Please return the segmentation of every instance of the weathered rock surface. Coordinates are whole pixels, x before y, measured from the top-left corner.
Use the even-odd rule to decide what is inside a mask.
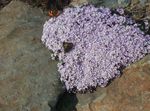
[[[149,111],[150,109],[150,55],[149,55],[145,57],[145,58],[138,62],[130,66],[123,71],[123,75],[119,78],[115,79],[108,87],[104,88],[98,88],[96,92],[89,94],[77,94],[78,101],[77,110],[78,111]]]
[[[42,26],[46,19],[45,15],[44,15],[40,9],[32,8],[26,4],[16,1],[12,1],[11,3],[0,11],[0,111],[50,111],[49,105],[51,106],[55,105],[58,96],[62,90],[62,87],[59,81],[59,75],[57,71],[56,62],[49,59],[51,53],[42,44],[40,39],[42,34]]]
[[[76,6],[90,3],[94,4],[98,6],[104,6],[112,8],[120,7],[124,7],[125,8],[130,12],[131,12],[134,19],[138,19],[138,20],[142,18],[146,18],[150,19],[150,0],[73,0],[71,3],[71,5]]]
[[[82,4],[87,4],[89,2],[86,0],[72,0],[70,4],[70,5],[75,6],[84,5]]]
[[[73,0],[71,4],[75,6],[83,4],[91,3],[97,5],[102,5],[108,7],[116,7],[120,6],[124,7],[129,5],[131,1],[132,0]]]

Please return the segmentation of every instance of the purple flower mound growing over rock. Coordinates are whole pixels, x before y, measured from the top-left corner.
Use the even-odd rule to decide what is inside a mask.
[[[42,40],[42,42],[46,45],[48,49],[54,51],[53,57],[57,56],[60,61],[58,64],[58,69],[60,73],[60,78],[65,84],[67,91],[85,91],[92,88],[99,86],[104,87],[108,84],[109,81],[121,75],[121,68],[129,65],[134,62],[143,58],[146,54],[150,53],[150,35],[145,35],[138,27],[136,23],[130,18],[122,15],[124,11],[119,9],[118,14],[113,13],[109,8],[100,7],[102,8],[97,8],[91,5],[84,5],[86,6],[81,6],[73,8],[69,8],[65,9],[61,15],[56,18],[50,18],[44,25]]]

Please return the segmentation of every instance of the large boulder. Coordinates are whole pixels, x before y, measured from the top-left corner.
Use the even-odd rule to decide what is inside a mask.
[[[62,88],[61,84],[59,80],[59,75],[57,71],[57,65],[56,67],[57,62],[50,59],[50,52],[42,44],[40,40],[42,33],[42,26],[46,19],[46,17],[43,13],[41,9],[33,8],[24,3],[17,1],[13,1],[5,7],[0,11],[0,111],[51,111],[50,105],[52,108],[57,100],[58,95],[62,92]]]
[[[150,103],[149,105],[150,99],[150,55],[149,55],[145,57],[145,58],[138,62],[128,67],[123,71],[123,75],[119,78],[115,79],[110,85],[104,88],[98,88],[96,92],[89,94],[77,94],[78,102],[77,106],[77,111],[149,111],[150,107]]]

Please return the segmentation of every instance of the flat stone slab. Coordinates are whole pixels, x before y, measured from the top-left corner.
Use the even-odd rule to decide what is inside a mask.
[[[57,65],[56,67],[57,62],[50,60],[50,53],[41,42],[41,38],[43,27],[46,17],[41,10],[36,8],[32,8],[26,4],[18,1],[13,1],[0,11],[0,111],[50,111],[49,105],[51,106],[55,105],[58,95],[62,92],[62,88],[61,84],[59,80],[59,75],[57,71]]]

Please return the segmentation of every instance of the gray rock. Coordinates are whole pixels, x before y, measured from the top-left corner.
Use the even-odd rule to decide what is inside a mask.
[[[26,4],[18,1],[12,1],[11,3],[0,11],[0,111],[50,111],[49,105],[53,107],[57,100],[58,95],[62,92],[62,88],[61,84],[59,80],[59,75],[57,71],[57,65],[56,67],[57,62],[50,60],[50,52],[42,44],[40,40],[42,33],[42,26],[46,19],[46,17],[41,10],[36,8],[32,8]]]
[[[148,0],[139,0],[142,5],[146,5],[144,4],[148,3]],[[149,2],[150,2],[150,1],[149,0]]]
[[[123,7],[127,7],[131,2],[131,0],[118,0],[118,5]]]
[[[73,0],[71,4],[71,5],[75,6],[79,5],[86,4],[90,3],[98,6],[104,6],[112,8],[121,7],[125,7],[129,5],[131,1],[132,0]]]
[[[129,5],[131,1],[132,0],[87,0],[90,2],[97,5],[101,5],[112,8],[119,7],[125,7]]]
[[[84,4],[88,4],[88,0],[72,0],[70,4],[72,6],[79,6]]]

